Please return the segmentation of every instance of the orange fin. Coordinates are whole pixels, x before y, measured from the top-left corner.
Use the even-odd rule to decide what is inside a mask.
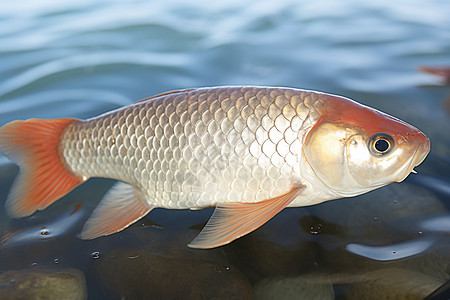
[[[425,67],[419,67],[419,71],[439,76],[445,78],[450,78],[450,67],[429,67],[423,66]]]
[[[294,188],[288,193],[278,197],[255,203],[227,203],[217,206],[213,214],[201,232],[188,246],[192,248],[197,248],[206,249],[221,246],[229,243],[238,238],[255,230],[264,224],[288,205],[304,190],[305,186],[300,186]]]
[[[134,103],[137,103],[144,102],[150,100],[160,97],[172,94],[182,93],[187,92],[192,90],[194,89],[184,89],[186,90],[182,90],[170,91],[166,92],[156,95],[146,98],[139,100]]]
[[[138,190],[129,184],[122,182],[118,182],[107,192],[88,220],[83,227],[80,237],[83,239],[93,239],[102,236],[113,234],[124,229],[149,213],[153,207],[147,202]]]
[[[20,171],[12,187],[6,203],[6,210],[13,217],[22,217],[30,215],[37,210],[42,210],[69,192],[85,180],[72,174],[65,166],[58,149],[60,137],[67,125],[78,120],[66,118],[64,119],[51,119],[47,120],[35,119],[31,119],[24,121],[14,121],[5,125],[0,128],[0,150],[10,159],[19,165]]]

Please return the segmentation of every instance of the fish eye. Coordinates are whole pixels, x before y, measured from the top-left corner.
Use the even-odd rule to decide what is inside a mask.
[[[386,155],[391,152],[395,145],[393,138],[388,134],[384,133],[377,133],[372,136],[369,141],[369,149],[372,154],[376,156],[382,156]]]

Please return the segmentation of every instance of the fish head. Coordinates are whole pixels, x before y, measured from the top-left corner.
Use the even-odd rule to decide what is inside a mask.
[[[416,128],[400,120],[381,112],[348,99],[324,94],[323,108],[318,112],[321,116],[316,124],[311,129],[304,140],[303,153],[304,157],[318,179],[334,194],[342,197],[355,196],[394,182],[401,182],[412,172],[414,167],[420,164],[430,151],[430,142],[426,135]]]

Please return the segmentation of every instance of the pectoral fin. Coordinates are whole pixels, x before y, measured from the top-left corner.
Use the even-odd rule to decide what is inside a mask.
[[[300,186],[294,188],[286,194],[274,198],[259,202],[253,203],[225,203],[217,206],[213,214],[201,232],[188,246],[192,248],[201,248],[203,249],[216,247],[227,244],[236,239],[260,227],[288,205],[304,190],[305,186]]]
[[[83,227],[80,237],[83,239],[93,239],[98,237],[115,233],[124,229],[149,213],[153,207],[146,201],[139,190],[128,184],[123,182],[118,182],[107,192],[88,220]]]

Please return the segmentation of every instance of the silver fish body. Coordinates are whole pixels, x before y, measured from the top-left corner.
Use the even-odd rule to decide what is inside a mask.
[[[200,208],[228,202],[256,202],[268,199],[287,192],[295,185],[300,185],[306,181],[302,174],[300,156],[305,135],[317,121],[319,114],[318,110],[322,105],[320,93],[280,88],[226,87],[199,89],[165,95],[138,103],[86,121],[69,125],[63,135],[60,147],[65,161],[72,172],[82,177],[108,177],[130,183],[144,192],[147,200],[154,206],[169,208]],[[300,203],[292,202],[292,207],[325,200],[317,197],[310,199],[303,197]]]

